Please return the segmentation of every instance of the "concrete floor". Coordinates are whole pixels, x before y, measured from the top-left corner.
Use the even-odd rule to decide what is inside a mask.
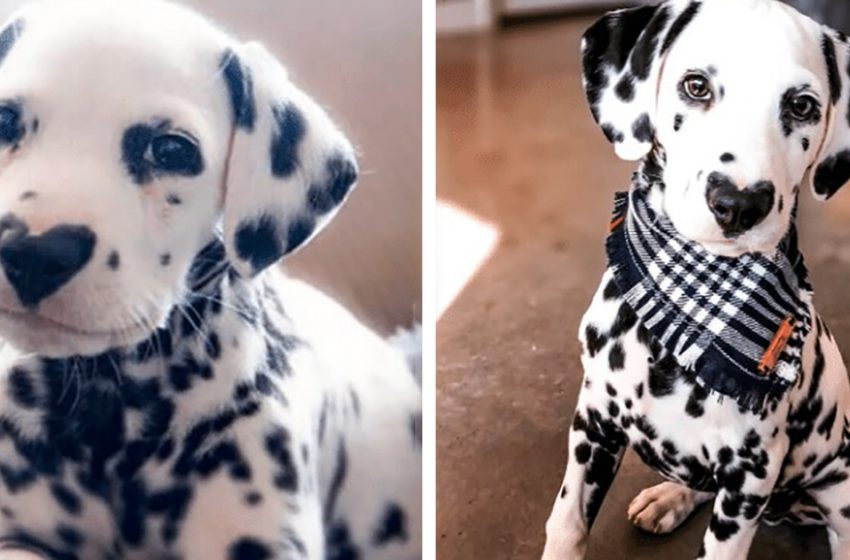
[[[566,456],[566,439],[581,376],[576,328],[604,267],[603,243],[613,191],[627,185],[632,166],[619,161],[590,118],[580,86],[579,37],[593,16],[519,24],[489,36],[440,39],[437,46],[438,197],[495,224],[502,231],[499,247],[438,323],[437,394],[437,549],[440,560],[539,558],[544,540],[544,524],[561,480]],[[800,233],[817,291],[816,301],[850,357],[850,191],[825,204],[815,204],[805,192]],[[632,528],[624,515],[629,501],[642,488],[659,481],[630,451],[591,534],[589,559],[681,559],[695,556],[709,516],[706,507],[671,537],[651,537]],[[759,531],[750,559],[829,559],[825,531],[780,527]]]

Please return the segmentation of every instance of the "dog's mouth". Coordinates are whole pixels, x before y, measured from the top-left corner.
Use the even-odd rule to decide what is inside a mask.
[[[55,358],[76,355],[87,355],[96,354],[112,347],[122,346],[143,340],[153,328],[147,321],[141,321],[113,329],[90,329],[69,325],[33,312],[13,311],[0,306],[0,336],[21,350]]]

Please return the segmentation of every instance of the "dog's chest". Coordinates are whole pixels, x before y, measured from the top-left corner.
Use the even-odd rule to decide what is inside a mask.
[[[743,411],[732,398],[718,398],[693,380],[643,327],[630,307],[621,300],[608,271],[582,322],[580,336],[584,348],[583,361],[585,378],[581,396],[579,423],[585,422],[589,429],[599,429],[609,438],[627,440],[646,463],[664,476],[695,488],[714,489],[718,484],[741,483],[748,475],[763,479],[770,465],[782,465],[779,483],[811,479],[816,464],[834,456],[842,440],[843,414],[839,413],[838,399],[846,393],[846,379],[842,384],[832,364],[837,352],[833,342],[824,338],[820,320],[804,355],[804,369],[819,371],[817,375],[803,373],[799,387],[792,387],[785,397],[760,415]],[[830,386],[826,395],[811,387]]]
[[[0,355],[8,360],[2,390],[2,434],[0,438],[0,474],[4,483],[0,523],[13,533],[47,546],[43,534],[54,535],[64,547],[78,542],[80,557],[98,557],[111,546],[117,555],[162,553],[181,540],[182,533],[200,530],[185,523],[190,510],[215,512],[269,508],[289,493],[315,491],[318,482],[319,432],[325,395],[304,345],[290,330],[282,309],[248,300],[245,307],[214,305],[215,297],[195,305],[132,352],[117,352],[83,360],[20,360],[20,356]],[[273,517],[259,512],[257,518]]]

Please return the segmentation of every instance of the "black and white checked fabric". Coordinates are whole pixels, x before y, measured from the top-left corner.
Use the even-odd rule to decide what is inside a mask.
[[[803,343],[811,327],[809,308],[811,292],[803,259],[798,250],[794,227],[773,255],[748,254],[735,258],[717,256],[678,234],[668,217],[654,212],[647,201],[647,188],[636,186],[629,193],[616,194],[612,231],[607,243],[609,261],[621,292],[649,331],[677,360],[681,366],[693,372],[699,381],[714,392],[735,398],[743,407],[758,410],[769,396],[779,394],[796,380],[800,367]],[[777,359],[765,361],[765,356],[784,324],[793,328]]]

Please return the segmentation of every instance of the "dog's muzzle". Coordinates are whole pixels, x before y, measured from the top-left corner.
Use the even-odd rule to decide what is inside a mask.
[[[726,237],[735,237],[753,228],[768,215],[773,206],[775,189],[772,183],[768,181],[760,181],[740,190],[727,176],[717,172],[712,172],[707,179],[706,198],[709,208]]]

